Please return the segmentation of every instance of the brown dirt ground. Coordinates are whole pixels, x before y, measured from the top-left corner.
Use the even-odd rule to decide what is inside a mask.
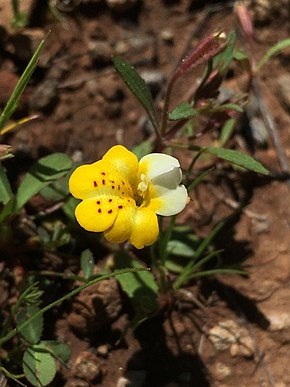
[[[199,235],[205,235],[210,225],[231,211],[231,203],[247,194],[248,206],[238,218],[217,237],[217,246],[225,249],[225,262],[244,261],[249,277],[219,276],[194,283],[179,294],[173,307],[165,313],[146,322],[134,333],[129,327],[128,304],[121,305],[117,288],[115,297],[119,303],[105,322],[98,316],[93,316],[91,324],[98,320],[100,327],[90,334],[78,316],[77,302],[58,308],[52,316],[55,322],[54,327],[47,327],[48,334],[69,343],[72,348],[72,358],[67,369],[63,369],[52,386],[121,386],[121,377],[130,371],[135,379],[134,386],[216,386],[220,387],[245,386],[268,386],[285,387],[290,385],[290,287],[289,188],[287,181],[263,179],[246,175],[241,177],[229,170],[229,179],[213,179],[208,185],[200,188],[187,212],[180,216],[180,221],[193,225]],[[113,12],[101,1],[84,1],[78,6],[71,0],[71,11],[62,13],[62,21],[56,20],[41,0],[33,2],[30,27],[18,33],[28,35],[29,46],[9,30],[9,0],[2,0],[0,7],[0,91],[0,104],[5,103],[38,39],[51,30],[38,68],[26,91],[16,116],[22,117],[36,112],[40,117],[6,138],[4,142],[13,145],[16,157],[12,163],[16,178],[36,158],[55,151],[65,152],[77,160],[89,162],[100,158],[109,147],[117,143],[132,147],[149,135],[143,127],[144,112],[116,74],[110,60],[110,55],[117,51],[140,71],[158,69],[168,76],[182,55],[188,43],[194,44],[201,37],[219,28],[229,31],[237,26],[230,2],[225,1],[212,12],[206,13],[217,3],[187,0],[167,1],[144,0],[132,10],[121,13]],[[277,125],[277,131],[286,154],[290,155],[290,116],[279,102],[277,78],[290,70],[289,50],[266,65],[260,76],[262,96]],[[271,14],[267,20],[256,25],[254,51],[257,60],[274,43],[289,36],[290,27],[289,20],[282,14]],[[254,155],[273,171],[279,171],[276,150],[270,140],[267,149],[254,149]],[[41,256],[41,269],[48,262],[54,270],[77,269],[77,258],[59,264],[59,257]],[[101,375],[94,381],[81,381],[78,364],[82,361],[86,364],[86,379],[95,365],[101,369]],[[24,271],[32,265],[20,256],[5,264],[13,272],[17,263]],[[244,84],[240,69],[235,69],[227,84],[237,88]],[[94,41],[103,41],[101,58],[97,57],[93,47]],[[188,83],[184,81],[175,96],[176,100],[185,93]],[[86,303],[91,302],[92,292],[82,296]],[[204,306],[201,310],[193,301],[196,296]],[[138,384],[136,377],[146,375],[144,384]],[[173,39],[167,41],[162,38],[166,31]],[[241,144],[246,147],[243,136],[236,134]],[[189,158],[182,154],[182,160],[185,166]],[[33,211],[42,203],[36,202],[32,204]],[[197,81],[198,70],[191,83]],[[13,298],[13,289],[8,292]]]

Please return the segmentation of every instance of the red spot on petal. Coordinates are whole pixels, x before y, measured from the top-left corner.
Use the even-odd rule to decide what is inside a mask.
[[[99,213],[103,212],[102,211],[99,207],[98,212]]]
[[[99,206],[101,204],[100,200],[99,200],[96,202]]]
[[[125,185],[124,181],[122,181],[122,185]]]
[[[118,190],[120,190],[120,185],[118,185]]]
[[[118,208],[121,209],[124,207],[121,205],[119,205]]]
[[[103,178],[102,183],[104,186],[105,184],[105,180]]]
[[[98,185],[96,181],[94,181],[94,187],[97,187]]]
[[[106,175],[105,172],[101,172],[101,175],[105,176]]]
[[[122,196],[123,195],[126,193],[122,192]]]
[[[109,199],[109,202],[112,202],[112,199]]]
[[[115,189],[115,186],[112,186],[112,189]]]
[[[108,214],[110,214],[114,211],[111,209],[109,211],[108,209]]]

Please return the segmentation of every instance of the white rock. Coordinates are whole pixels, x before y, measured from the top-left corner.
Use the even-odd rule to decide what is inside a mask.
[[[231,320],[227,320],[225,321],[219,322],[219,324],[213,327],[209,332],[209,339],[217,350],[222,351],[229,349],[230,353],[233,357],[239,356],[248,357],[252,357],[254,353],[255,349],[254,341],[249,334],[248,330],[244,327],[239,326],[235,321]]]

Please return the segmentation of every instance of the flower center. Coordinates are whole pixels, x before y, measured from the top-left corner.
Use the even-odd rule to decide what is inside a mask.
[[[141,174],[140,177],[140,181],[137,187],[137,194],[135,198],[135,199],[137,206],[141,206],[144,201],[145,198],[148,190],[149,185],[149,181],[145,174]]]

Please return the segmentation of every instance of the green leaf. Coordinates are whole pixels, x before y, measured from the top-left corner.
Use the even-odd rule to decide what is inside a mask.
[[[263,165],[247,154],[246,154],[242,152],[230,149],[210,147],[206,148],[204,148],[207,152],[231,163],[255,172],[267,175],[269,174],[269,172]]]
[[[228,104],[224,104],[217,106],[216,106],[211,110],[214,111],[218,111],[233,110],[238,112],[241,113],[243,112],[243,108],[240,106],[236,104],[232,103],[226,103]]]
[[[26,203],[29,200],[36,194],[40,192],[43,188],[52,182],[63,176],[72,166],[72,162],[68,156],[64,154],[60,153],[55,153],[48,156],[44,157],[37,161],[34,165],[26,175],[19,188],[16,197],[17,205],[17,209],[21,209]]]
[[[232,118],[231,118],[226,121],[221,130],[219,141],[220,146],[224,146],[231,136],[233,132],[236,123],[236,119]]]
[[[83,272],[84,278],[87,279],[93,274],[94,266],[94,257],[92,252],[88,248],[81,253],[81,268]]]
[[[57,359],[62,361],[63,363],[67,363],[70,358],[71,354],[70,348],[67,344],[58,342],[56,341],[51,340],[47,341],[41,341],[40,345],[44,348]]]
[[[178,120],[185,119],[189,118],[194,117],[197,115],[197,111],[188,103],[187,102],[183,102],[177,106],[170,112],[168,116],[169,120]]]
[[[37,65],[39,57],[41,53],[44,46],[45,40],[42,40],[22,75],[17,84],[2,113],[0,117],[0,133],[1,135],[1,130],[9,119],[16,109],[18,105],[20,98],[26,87],[28,82],[32,75]]]
[[[51,354],[46,351],[43,345],[39,345],[28,348],[25,352],[23,358],[23,370],[28,381],[34,386],[41,387],[46,386],[52,382],[55,376],[56,372],[56,368],[55,361]]]
[[[218,69],[221,74],[225,74],[227,70],[233,59],[234,47],[235,47],[236,39],[236,34],[234,31],[230,31],[228,35],[227,42],[227,46],[225,50],[224,50],[213,58],[213,70]]]
[[[1,162],[0,163],[0,203],[4,204],[5,205],[6,204],[12,199],[13,195],[10,184],[7,177],[6,173],[3,166]]]
[[[288,38],[280,41],[269,49],[259,62],[256,67],[256,71],[260,70],[264,64],[266,64],[272,57],[277,55],[283,50],[288,47],[290,47],[290,38]]]
[[[192,246],[185,242],[180,240],[170,240],[167,245],[167,250],[169,254],[181,256],[186,257],[194,257],[195,251]]]
[[[138,160],[139,160],[146,155],[152,152],[153,148],[152,142],[148,140],[146,140],[137,145],[138,146],[133,147],[132,152],[137,156]]]
[[[158,129],[157,119],[153,100],[149,88],[145,82],[135,70],[131,65],[118,56],[114,56],[113,59],[114,66],[121,77],[131,91],[136,97],[140,102],[147,113],[151,122],[155,129]]]
[[[136,314],[135,320],[141,320],[147,317],[156,310],[157,304],[158,287],[153,275],[150,271],[141,271],[120,275],[117,279],[123,291],[127,294],[131,301],[135,310]],[[115,265],[117,269],[128,268],[140,268],[144,267],[137,259],[132,257],[127,252],[118,252],[115,257]]]
[[[23,328],[19,329],[21,336],[31,344],[35,344],[39,342],[43,329],[43,317],[44,316],[40,315],[39,316],[35,318],[28,324]],[[34,305],[31,305],[26,307],[18,313],[17,318],[17,323],[18,327],[20,325],[29,318],[40,310],[40,308]]]
[[[234,50],[233,54],[233,58],[238,61],[240,61],[249,60],[248,56],[244,51],[237,49],[239,50]]]

